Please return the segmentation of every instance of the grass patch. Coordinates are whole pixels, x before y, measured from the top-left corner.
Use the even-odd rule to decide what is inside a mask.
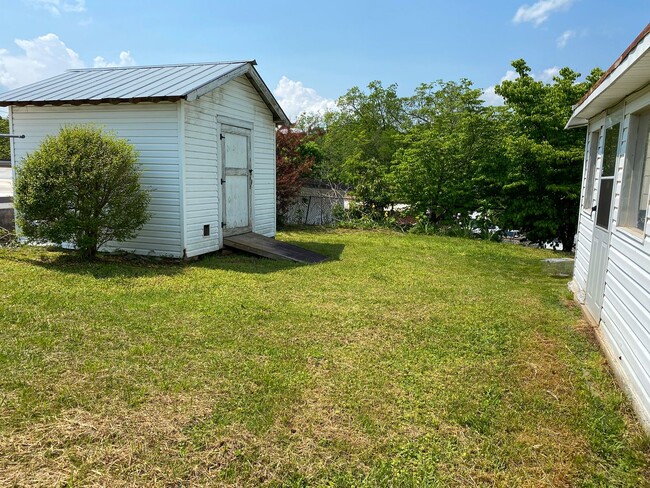
[[[197,262],[183,263],[108,258],[91,264],[75,262],[62,253],[32,248],[0,249],[0,372],[0,485],[188,485],[199,484],[293,486],[314,485],[429,486],[644,486],[650,475],[647,437],[642,433],[576,308],[567,303],[566,283],[543,274],[541,261],[549,252],[481,241],[375,232],[337,230],[285,232],[278,237],[329,255],[334,259],[313,267],[236,255],[208,257]]]

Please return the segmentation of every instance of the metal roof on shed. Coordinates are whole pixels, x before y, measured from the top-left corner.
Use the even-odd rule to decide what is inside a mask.
[[[0,106],[50,105],[79,104],[159,102],[163,101],[194,100],[231,80],[240,76],[246,76],[272,111],[275,122],[288,123],[288,118],[254,67],[256,61],[242,61],[168,65],[79,69],[68,70],[60,75],[23,87],[0,94]]]

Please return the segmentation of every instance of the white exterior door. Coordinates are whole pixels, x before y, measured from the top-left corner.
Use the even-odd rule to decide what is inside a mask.
[[[230,236],[250,232],[252,228],[251,204],[252,188],[252,175],[250,141],[250,130],[222,124],[221,137],[222,163],[222,191],[223,213],[222,218],[223,236]]]
[[[620,127],[621,123],[617,123],[606,129],[601,169],[601,174],[599,179],[597,204],[595,208],[596,214],[595,223],[593,232],[587,279],[585,303],[590,313],[598,323],[600,320],[605,288],[606,275],[611,231],[612,211],[614,198],[615,174]]]
[[[607,266],[609,242],[609,231],[596,225],[594,229],[589,268],[588,272],[585,302],[590,313],[597,322],[599,322],[604,294],[606,270]]]

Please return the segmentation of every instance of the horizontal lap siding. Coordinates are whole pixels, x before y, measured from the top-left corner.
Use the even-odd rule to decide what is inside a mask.
[[[185,119],[185,152],[186,250],[189,257],[218,249],[221,218],[221,210],[219,201],[221,169],[220,145],[217,132],[217,116],[223,116],[252,124],[253,200],[253,231],[269,236],[275,235],[275,127],[270,111],[255,89],[244,76],[229,82],[195,101],[184,103]],[[204,224],[210,224],[212,231],[209,237],[202,236]]]
[[[184,109],[185,165],[184,169],[185,191],[185,249],[188,256],[194,256],[219,249],[220,211],[219,205],[220,175],[218,164],[218,155],[219,147],[216,123],[216,114],[208,102],[209,94],[191,103],[182,102]],[[203,232],[204,225],[210,225],[210,236],[204,236]]]
[[[593,220],[581,211],[579,218],[579,224],[578,235],[576,245],[574,272],[574,281],[578,286],[581,291],[585,291],[588,269],[589,254],[591,250],[593,227]]]
[[[120,249],[132,252],[181,257],[181,246],[179,157],[177,104],[168,103],[144,104],[38,107],[13,107],[12,112],[14,132],[26,134],[25,139],[16,139],[14,143],[16,160],[19,164],[26,154],[35,150],[46,135],[56,135],[62,126],[68,124],[94,123],[107,130],[115,132],[118,137],[126,139],[136,147],[143,175],[141,180],[145,188],[151,190],[150,219],[135,239],[119,243],[108,243],[106,250]]]
[[[650,420],[650,247],[647,241],[633,235],[618,225],[623,177],[624,165],[630,163],[626,159],[628,143],[635,144],[629,129],[630,118],[627,112],[623,118],[617,158],[618,162],[615,177],[614,199],[612,212],[613,220],[608,259],[600,327],[606,346],[618,360],[618,365],[625,375],[627,386],[636,398],[638,405],[646,418]]]
[[[608,346],[619,359],[619,363],[626,375],[629,387],[634,393],[649,418],[650,415],[650,256],[644,246],[634,238],[626,235],[619,230],[615,230],[611,238],[608,267],[601,325]]]

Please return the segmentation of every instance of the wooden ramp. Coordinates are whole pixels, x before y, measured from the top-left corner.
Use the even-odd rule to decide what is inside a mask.
[[[251,232],[248,233],[227,237],[223,240],[225,246],[275,260],[289,260],[302,263],[313,264],[322,262],[328,259],[327,257],[300,247],[255,233]]]

